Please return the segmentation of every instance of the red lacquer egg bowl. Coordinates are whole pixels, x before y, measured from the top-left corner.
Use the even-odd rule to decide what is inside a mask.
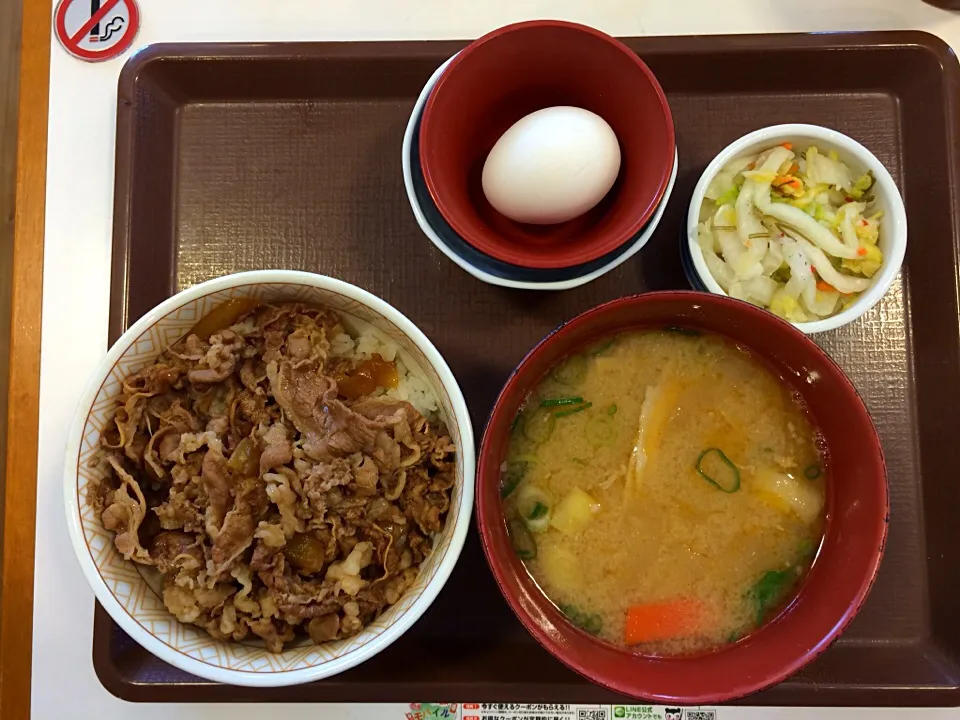
[[[438,81],[424,109],[420,133],[420,160],[427,189],[440,213],[457,234],[476,249],[503,262],[527,268],[562,268],[587,263],[610,253],[636,236],[652,217],[667,189],[675,159],[675,135],[671,113],[663,90],[646,64],[623,43],[593,28],[563,21],[539,20],[501,27],[468,45],[452,61]],[[617,182],[596,207],[577,218],[554,225],[531,225],[514,222],[497,212],[486,199],[481,186],[482,164],[498,139],[517,121],[536,110],[563,105],[580,107],[599,115],[611,126],[620,144],[621,164]]]

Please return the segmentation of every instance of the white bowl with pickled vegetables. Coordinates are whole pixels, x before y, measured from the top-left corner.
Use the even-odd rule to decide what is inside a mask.
[[[815,125],[791,124],[767,127],[748,134],[725,148],[707,167],[696,186],[688,211],[685,268],[690,282],[699,289],[738,298],[772,311],[807,333],[831,330],[856,320],[881,300],[900,270],[906,249],[907,225],[903,200],[888,170],[866,147],[840,132]]]

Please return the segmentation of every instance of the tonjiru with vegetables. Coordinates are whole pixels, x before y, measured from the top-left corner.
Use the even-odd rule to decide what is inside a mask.
[[[512,424],[507,457],[501,468],[501,496],[513,548],[543,591],[574,624],[603,640],[649,654],[668,655],[696,653],[734,642],[764,624],[789,603],[813,562],[823,534],[827,469],[814,426],[788,385],[749,354],[720,336],[679,328],[623,332],[558,363],[527,398]]]
[[[736,158],[725,165],[709,184],[701,210],[697,239],[709,272],[728,295],[759,305],[792,322],[809,322],[831,316],[849,307],[869,286],[885,260],[878,246],[882,213],[874,207],[873,176],[868,172],[858,177],[835,152],[822,153],[816,146],[796,150],[789,142],[758,153]]]

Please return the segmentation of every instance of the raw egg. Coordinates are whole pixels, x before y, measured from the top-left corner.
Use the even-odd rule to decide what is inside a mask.
[[[501,136],[486,158],[482,173],[482,188],[487,199],[496,210],[514,221],[533,224],[552,224],[565,222],[584,214],[598,204],[612,187],[619,173],[621,156],[618,140],[610,125],[595,113],[577,107],[558,106],[539,110],[520,119]]]

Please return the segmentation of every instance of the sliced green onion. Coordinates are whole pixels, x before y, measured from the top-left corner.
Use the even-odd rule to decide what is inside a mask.
[[[536,541],[523,522],[515,519],[508,522],[508,531],[512,545],[518,557],[524,560],[528,560],[536,558],[537,554],[537,545]]]
[[[821,469],[819,465],[813,464],[804,469],[804,475],[807,479],[814,480],[820,477],[821,473]]]
[[[598,614],[591,614],[585,618],[581,626],[584,631],[592,635],[598,635],[602,629],[603,625],[602,620]]]
[[[755,615],[757,626],[761,625],[771,611],[779,606],[786,594],[792,587],[798,575],[792,568],[785,570],[773,570],[765,572],[755,584],[751,590],[755,609]]]
[[[561,364],[556,367],[553,372],[553,377],[562,383],[569,385],[575,385],[582,381],[586,374],[587,368],[587,361],[582,355],[574,355]]]
[[[582,397],[562,397],[560,398],[545,399],[540,401],[540,407],[553,407],[569,405],[576,405],[584,402]]]
[[[597,635],[602,629],[603,624],[602,620],[598,614],[589,614],[581,611],[575,605],[567,604],[559,604],[558,608],[574,625],[592,635]]]
[[[582,411],[592,407],[592,402],[587,402],[575,407],[570,409],[566,409],[562,411],[554,413],[554,417],[559,418],[564,417],[575,414]]]
[[[520,489],[517,496],[516,507],[527,528],[532,532],[537,533],[545,531],[549,525],[550,519],[550,505],[552,501],[549,495],[537,485],[527,482]]]
[[[529,461],[517,460],[518,461],[508,462],[507,468],[503,475],[503,483],[501,487],[501,499],[505,499],[514,492],[525,476],[528,469]]]
[[[748,239],[766,238],[770,238],[772,234],[765,232],[759,233],[748,234]]]
[[[522,479],[522,475],[506,475],[500,493],[501,499],[505,499],[515,491]]]
[[[528,519],[535,520],[542,517],[546,515],[549,510],[547,506],[540,502],[537,502],[531,510],[528,516]]]
[[[512,421],[510,427],[510,434],[512,435],[516,429],[520,422],[521,417],[523,412],[518,411]]]
[[[740,472],[736,465],[718,448],[708,448],[701,452],[697,459],[695,468],[698,474],[703,478],[723,492],[730,494],[739,490],[741,481]],[[703,462],[707,459],[714,456],[730,471],[723,473],[728,476],[719,480],[706,473],[703,467]]]
[[[679,326],[666,326],[663,331],[689,336],[698,336],[701,334],[699,331]]]
[[[736,231],[737,228],[734,226],[719,225],[715,225],[711,227],[713,230],[732,231]]]
[[[534,412],[525,420],[523,428],[524,435],[530,440],[536,443],[542,443],[549,439],[554,430],[556,422],[555,416],[551,413],[542,409]]]
[[[599,344],[589,351],[591,355],[596,356],[604,354],[608,350],[615,344],[617,338],[614,336],[603,341]]]
[[[608,416],[612,416],[616,414],[617,410],[618,409],[616,403],[612,404],[606,408],[606,413]]]
[[[602,445],[611,439],[614,434],[612,419],[609,415],[598,415],[590,419],[586,427],[585,433],[588,440],[595,445]]]

